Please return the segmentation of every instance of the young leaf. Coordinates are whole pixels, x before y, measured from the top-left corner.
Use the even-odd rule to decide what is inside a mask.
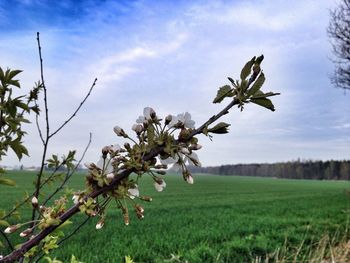
[[[220,87],[214,100],[213,99],[213,103],[219,103],[225,98],[233,95],[232,93],[232,89],[229,85],[225,85],[225,86]]]
[[[258,105],[266,108],[272,110],[270,111],[275,111],[274,105],[272,104],[271,100],[270,100],[266,98],[259,98],[253,99],[254,98],[250,99],[250,102],[254,103]]]
[[[265,81],[265,77],[262,71],[260,75],[259,75],[257,79],[249,90],[248,89],[247,96],[250,97],[252,95],[256,94],[257,91],[261,88]]]
[[[240,76],[241,80],[244,80],[250,75],[252,66],[254,65],[256,57],[254,56],[251,60],[246,63],[241,72]]]
[[[263,93],[262,92],[258,94],[259,93],[257,93],[251,97],[255,99],[256,98],[264,98],[273,96],[280,95],[280,93],[275,93],[271,92]]]
[[[228,133],[228,128],[230,125],[230,124],[223,122],[221,122],[217,124],[213,127],[208,129],[207,132],[218,134],[223,134]]]

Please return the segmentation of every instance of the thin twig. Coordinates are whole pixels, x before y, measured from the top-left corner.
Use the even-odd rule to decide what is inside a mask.
[[[91,143],[92,136],[91,132],[89,135],[89,140],[87,145],[86,146],[80,159],[75,166],[72,171],[67,173],[65,178],[64,180],[59,187],[56,188],[54,192],[52,192],[50,196],[48,196],[46,200],[41,204],[44,206],[45,206],[50,199],[55,195],[56,195],[56,193],[60,191],[70,178],[75,172],[81,163],[84,158],[87,151]]]
[[[46,137],[43,144],[43,152],[40,170],[37,176],[36,185],[35,189],[36,189],[34,196],[38,198],[40,191],[41,179],[43,172],[45,164],[46,154],[49,141],[49,121],[48,112],[47,95],[47,91],[44,79],[43,62],[41,48],[40,41],[39,32],[37,32],[37,41],[39,54],[41,79],[41,84],[44,91],[44,106],[45,110],[46,130]],[[35,218],[36,213],[36,209],[33,207],[31,220],[34,220]],[[34,223],[33,224],[32,222],[31,227],[33,227]]]
[[[77,113],[83,105],[89,96],[90,96],[91,92],[95,86],[97,81],[97,79],[96,77],[88,92],[85,97],[81,102],[77,108],[74,112],[59,128],[49,135],[49,138],[53,137],[56,133],[57,133],[67,124],[71,121],[73,117],[75,117]]]
[[[39,114],[36,114],[36,125],[39,135],[39,136],[41,140],[43,145],[45,145],[45,141],[44,141],[41,129],[39,123]],[[35,106],[37,106],[36,100],[35,102]]]

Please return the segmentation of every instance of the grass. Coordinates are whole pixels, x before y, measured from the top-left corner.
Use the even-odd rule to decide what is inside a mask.
[[[195,176],[195,185],[187,185],[180,176],[166,175],[167,188],[161,193],[155,192],[150,178],[145,177],[140,187],[143,195],[153,196],[153,203],[143,203],[145,210],[145,218],[140,221],[132,213],[130,226],[124,226],[120,211],[111,207],[105,226],[100,230],[95,229],[96,219],[91,219],[78,234],[73,237],[52,254],[66,263],[73,253],[82,262],[123,262],[124,255],[129,255],[137,262],[187,262],[251,262],[256,259],[262,259],[284,247],[284,258],[298,250],[301,258],[310,252],[310,247],[317,247],[314,240],[322,240],[326,235],[333,236],[346,230],[350,199],[346,192],[350,187],[350,183],[343,181],[313,181],[231,176]],[[9,208],[11,203],[22,195],[24,190],[30,190],[34,178],[32,173],[15,174],[11,176],[19,182],[17,188],[2,187],[0,194],[0,208]],[[83,189],[84,175],[76,174],[72,179],[70,186],[75,189]],[[78,223],[85,218],[82,214],[73,220]],[[339,235],[334,241],[335,246],[343,236]]]

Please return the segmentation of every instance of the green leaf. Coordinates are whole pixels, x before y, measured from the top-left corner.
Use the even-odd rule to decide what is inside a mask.
[[[276,93],[270,92],[264,93],[260,92],[260,93],[253,95],[252,98],[264,98],[273,96],[280,95],[280,93]]]
[[[260,89],[264,83],[265,81],[265,77],[262,71],[259,76],[250,89],[248,90],[247,95],[249,98],[252,95],[256,94],[256,92],[260,90]]]
[[[207,132],[218,134],[223,134],[228,133],[228,128],[230,125],[230,124],[223,122],[221,122],[217,124],[213,127],[208,129]]]
[[[220,87],[214,100],[213,99],[213,103],[219,103],[225,98],[233,95],[232,90],[232,89],[229,85],[225,85],[225,86]]]
[[[244,80],[250,75],[252,66],[254,65],[256,57],[255,56],[249,61],[248,61],[242,69],[240,76],[241,80]]]
[[[250,102],[254,103],[258,105],[266,108],[272,110],[270,111],[275,111],[274,105],[272,104],[271,100],[270,100],[266,98],[259,98],[253,99],[254,98],[250,99]]]
[[[4,220],[0,220],[0,226],[4,226],[7,227],[11,225],[6,221]]]
[[[16,75],[17,75],[23,71],[21,70],[14,70],[10,71],[8,76],[11,81]]]
[[[7,178],[1,177],[0,178],[0,184],[5,185],[11,186],[15,186],[16,184],[17,183],[13,180]]]
[[[10,145],[10,146],[17,156],[20,161],[23,156],[23,154],[29,156],[28,151],[25,146],[24,146],[20,140],[20,138],[16,138],[15,140],[9,143]]]

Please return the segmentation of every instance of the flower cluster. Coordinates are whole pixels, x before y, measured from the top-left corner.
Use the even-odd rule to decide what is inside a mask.
[[[194,180],[188,168],[188,165],[200,166],[201,164],[195,151],[201,149],[196,138],[187,139],[190,133],[194,131],[195,127],[195,123],[188,112],[176,115],[168,115],[164,119],[159,118],[154,109],[147,107],[143,110],[143,115],[139,116],[132,128],[134,135],[132,138],[122,127],[115,126],[113,130],[117,136],[130,140],[122,146],[116,144],[103,147],[101,153],[101,157],[97,163],[86,163],[85,165],[88,169],[88,174],[86,178],[87,189],[83,192],[76,192],[73,196],[73,202],[79,205],[80,210],[90,216],[100,216],[100,220],[96,223],[96,229],[100,229],[104,226],[106,215],[105,211],[110,200],[114,199],[122,213],[125,225],[129,225],[129,211],[127,203],[131,204],[136,214],[137,218],[142,219],[144,216],[144,208],[136,201],[152,201],[150,197],[140,195],[138,184],[139,179],[144,175],[148,175],[153,179],[155,190],[159,192],[163,191],[166,187],[166,183],[163,177],[169,168],[175,171],[181,171],[184,179],[188,184],[193,184]],[[94,191],[104,188],[105,187],[111,187],[106,191],[104,204],[97,204],[85,197]],[[160,146],[162,149],[157,156],[150,158],[145,158],[151,151]],[[120,176],[126,171],[136,174],[136,177],[128,175],[120,180]]]

